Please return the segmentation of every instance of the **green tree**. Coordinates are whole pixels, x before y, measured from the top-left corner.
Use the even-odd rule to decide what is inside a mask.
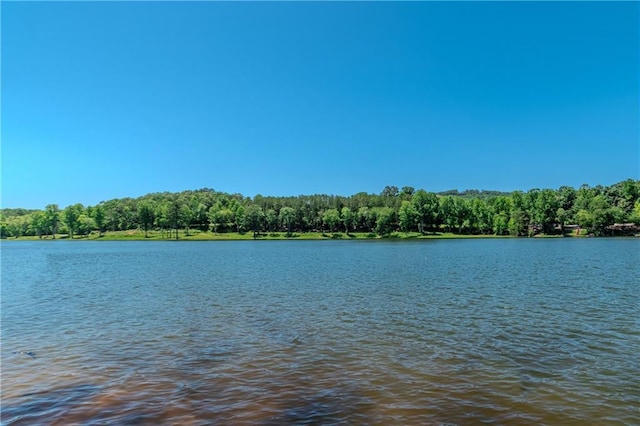
[[[322,220],[323,224],[326,224],[330,232],[334,232],[336,228],[340,222],[340,217],[337,209],[329,209],[324,212],[322,216]]]
[[[448,196],[440,198],[440,212],[442,220],[447,230],[447,231],[451,232],[457,226],[458,222],[458,206],[452,196]]]
[[[170,203],[166,200],[162,200],[154,203],[154,215],[156,224],[160,227],[161,238],[165,238],[165,230],[169,230],[171,226],[169,215],[169,209]],[[170,232],[169,237],[170,239]]]
[[[198,192],[184,195],[181,200],[181,212],[187,237],[191,228],[194,227],[202,229],[206,229],[208,227],[207,220],[207,207],[201,200],[202,196]]]
[[[75,204],[67,207],[62,211],[63,220],[67,227],[69,233],[70,239],[73,239],[73,236],[77,229],[79,225],[79,220],[80,216],[84,213],[84,206],[81,204]]]
[[[31,229],[34,235],[37,235],[40,240],[43,234],[47,233],[47,221],[45,213],[41,211],[38,211],[33,214],[31,218]]]
[[[505,235],[508,231],[509,218],[505,212],[501,212],[498,214],[494,215],[493,220],[493,230],[496,235]]]
[[[267,229],[269,232],[273,232],[277,230],[278,224],[278,217],[274,209],[270,208],[268,208],[265,213],[265,220]]]
[[[185,236],[189,236],[190,227],[194,220],[196,213],[193,207],[197,208],[197,205],[195,206],[188,202],[182,202],[180,206],[180,215],[182,223],[185,229]]]
[[[191,204],[192,216],[192,225],[203,231],[207,230],[209,225],[208,220],[207,211],[208,213],[208,206],[202,201],[198,197],[194,197]]]
[[[220,213],[222,209],[222,207],[218,202],[209,208],[207,214],[210,225],[210,229],[215,233],[218,233],[220,229],[223,224]]]
[[[245,209],[242,205],[238,204],[236,204],[234,209],[232,210],[234,214],[234,221],[236,228],[237,233],[242,233],[244,230],[245,218],[244,220],[245,213]]]
[[[104,208],[100,205],[96,205],[91,211],[91,215],[97,228],[99,232],[99,237],[102,237],[105,227],[105,213]]]
[[[414,205],[409,201],[403,200],[400,207],[398,215],[398,219],[400,227],[406,234],[416,228],[415,227],[418,221],[418,213],[416,210]]]
[[[511,198],[507,196],[498,196],[491,200],[492,202],[493,210],[495,214],[506,213],[506,214],[510,213],[512,206]]]
[[[78,220],[78,225],[77,230],[78,234],[85,236],[89,235],[94,228],[96,227],[95,222],[89,215],[85,214],[81,214]]]
[[[348,236],[351,229],[352,231],[355,220],[355,216],[353,212],[352,212],[350,208],[346,206],[342,208],[341,213],[342,221],[344,225],[346,234],[347,234]]]
[[[633,209],[632,212],[629,217],[629,220],[637,225],[640,225],[640,200],[639,200],[637,201],[636,201]]]
[[[17,238],[20,236],[17,224],[16,223],[15,217],[8,219],[4,222],[3,223],[3,237],[6,238],[10,238],[12,237]]]
[[[47,228],[48,231],[51,235],[54,240],[58,229],[60,221],[60,213],[59,208],[57,204],[50,204],[45,207],[45,216]]]
[[[567,186],[562,186],[557,190],[556,194],[558,202],[560,208],[564,209],[564,211],[568,213],[572,210],[576,197],[576,191],[574,188]]]
[[[386,186],[381,193],[381,196],[386,197],[394,197],[398,195],[399,191],[399,190],[397,186]]]
[[[419,232],[425,234],[427,228],[431,228],[435,226],[438,212],[439,210],[439,202],[436,194],[428,192],[422,189],[421,189],[413,194],[412,201],[415,209],[418,213],[419,225]]]
[[[358,209],[357,214],[357,220],[360,225],[361,229],[365,229],[369,232],[372,232],[375,225],[375,214],[368,206],[363,206]]]
[[[286,228],[288,237],[292,234],[292,227],[296,218],[296,213],[293,207],[286,207],[280,208],[279,217],[280,223]]]
[[[21,215],[22,216],[18,216],[12,217],[6,220],[5,224],[5,228],[6,236],[14,237],[17,238],[25,235],[29,228],[29,224],[26,217]]]
[[[456,217],[457,222],[456,224],[458,233],[462,233],[464,225],[468,222],[471,216],[471,209],[468,202],[464,198],[460,197],[454,197]]]
[[[620,191],[621,195],[620,200],[617,205],[628,213],[631,214],[633,211],[638,200],[640,200],[640,181],[635,181],[630,179],[613,186],[619,185],[621,187]]]
[[[563,208],[561,207],[560,206],[556,212],[556,217],[561,229],[561,233],[564,234],[564,227],[568,219],[568,212]]]
[[[615,222],[616,216],[620,217],[620,214],[616,215],[617,212],[613,209],[609,201],[604,195],[600,194],[592,198],[589,204],[589,210],[592,216],[593,220],[591,229],[598,235],[604,235],[606,226],[613,224]]]
[[[210,224],[211,230],[216,233],[221,232],[227,231],[234,221],[234,213],[227,207],[223,204],[217,203],[210,207],[208,213],[208,217]]]
[[[575,197],[575,201],[573,205],[573,209],[576,213],[581,210],[589,210],[590,208],[591,200],[597,195],[595,189],[591,188],[587,185],[582,185],[578,190]]]
[[[182,206],[178,199],[174,199],[168,206],[168,212],[167,210],[168,217],[168,221],[170,225],[173,229],[175,233],[175,239],[178,240],[179,238],[179,229],[182,224]]]
[[[485,201],[475,197],[470,203],[469,226],[472,232],[475,232],[483,234],[487,234],[493,232],[493,215],[491,210]]]
[[[527,228],[530,222],[530,216],[525,195],[522,191],[514,191],[511,195],[512,207],[512,211],[510,215],[509,230],[510,235],[514,235],[523,236],[527,234]],[[513,232],[517,230],[517,234]]]
[[[510,217],[508,223],[508,231],[510,235],[515,236],[522,236],[526,234],[526,225],[524,212],[519,208],[514,208],[511,210]]]
[[[382,207],[376,209],[376,224],[375,228],[377,233],[382,236],[387,235],[393,231],[393,227],[395,222],[395,213],[393,209],[389,207]]]
[[[380,194],[380,198],[383,206],[384,206],[396,209],[399,204],[402,200],[398,197],[399,193],[399,190],[397,186],[386,186]]]
[[[260,207],[252,204],[245,209],[243,218],[244,222],[244,228],[248,229],[253,231],[253,239],[257,238],[262,228],[262,224],[264,220],[264,213]]]
[[[545,234],[550,234],[554,232],[554,224],[558,222],[557,215],[558,208],[560,207],[558,199],[555,192],[549,189],[546,189],[539,192],[533,204],[532,211],[532,215],[534,223],[540,226]]]
[[[148,238],[148,231],[153,225],[155,220],[154,207],[148,202],[143,202],[138,205],[138,220],[143,229],[145,233],[145,238]]]
[[[492,200],[492,208],[494,213],[493,220],[493,232],[497,235],[504,235],[508,233],[508,226],[510,218],[512,207],[511,199],[506,196],[498,196]]]
[[[580,228],[584,228],[588,231],[592,230],[594,225],[594,214],[589,211],[585,209],[581,209],[576,213],[575,218],[576,222]]]
[[[413,187],[409,186],[403,186],[401,190],[401,194],[400,194],[405,200],[410,199],[413,195],[415,191],[415,190]]]

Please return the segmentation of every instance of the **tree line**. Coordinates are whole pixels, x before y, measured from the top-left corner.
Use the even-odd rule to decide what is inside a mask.
[[[71,238],[109,231],[142,230],[147,234],[150,230],[159,231],[164,238],[178,238],[194,230],[217,233],[252,232],[254,237],[261,233],[283,232],[287,234],[310,232],[346,233],[361,232],[382,236],[398,232],[418,232],[424,234],[439,232],[466,234],[529,236],[537,234],[561,234],[577,226],[581,231],[595,235],[610,235],[621,229],[637,231],[640,221],[640,181],[629,179],[610,186],[582,186],[577,189],[565,185],[557,189],[534,189],[509,193],[471,190],[460,192],[455,190],[436,193],[410,187],[387,186],[379,194],[359,193],[349,196],[327,195],[304,195],[292,197],[261,196],[249,197],[221,192],[206,188],[192,191],[154,193],[135,198],[123,198],[104,201],[94,206],[70,205],[62,209],[56,204],[48,204],[43,210],[5,209],[0,210],[0,234],[2,238],[28,236],[52,239],[62,233]],[[622,223],[628,224],[627,228],[615,228]]]

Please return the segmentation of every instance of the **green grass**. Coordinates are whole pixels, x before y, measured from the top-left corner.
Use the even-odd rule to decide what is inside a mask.
[[[390,239],[394,240],[437,239],[510,238],[509,236],[481,235],[470,235],[449,233],[445,232],[429,233],[423,235],[417,232],[394,232],[382,237],[374,233],[362,232],[353,232],[348,234],[344,232],[313,232],[288,234],[284,232],[266,232],[258,235],[256,240],[373,240]],[[143,230],[130,230],[126,231],[109,231],[100,236],[96,231],[87,236],[74,236],[73,241],[167,241],[176,240],[173,232],[170,238],[168,233],[155,230],[148,231],[146,238]],[[235,232],[225,233],[216,233],[197,230],[190,230],[187,236],[184,229],[179,231],[179,240],[194,241],[210,241],[253,240],[253,232],[239,233]],[[64,234],[56,234],[56,240],[69,240],[68,236]],[[39,240],[38,237],[21,237],[16,240]],[[41,240],[53,240],[49,235]],[[7,240],[15,240],[13,237]]]

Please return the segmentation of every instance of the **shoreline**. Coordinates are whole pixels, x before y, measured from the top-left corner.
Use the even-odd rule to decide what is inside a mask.
[[[170,238],[167,232],[149,231],[146,237],[144,231],[134,230],[127,231],[112,231],[106,232],[100,237],[96,231],[86,236],[75,236],[71,240],[67,234],[57,234],[55,239],[50,236],[40,238],[36,236],[13,237],[0,240],[1,241],[145,241],[268,241],[284,240],[292,241],[299,240],[311,241],[352,240],[407,240],[466,239],[507,239],[530,238],[592,238],[587,235],[577,235],[573,232],[562,235],[548,235],[540,234],[530,237],[505,235],[469,234],[459,234],[443,232],[429,233],[423,235],[417,232],[406,233],[402,232],[395,232],[388,235],[382,236],[371,233],[354,232],[349,234],[342,232],[324,232],[291,233],[282,232],[260,233],[254,239],[253,232],[239,233],[235,232],[225,233],[215,233],[196,230],[190,230],[188,235],[182,229],[177,240],[173,234]]]

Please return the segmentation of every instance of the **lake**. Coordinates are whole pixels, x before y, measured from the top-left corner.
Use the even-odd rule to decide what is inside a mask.
[[[640,424],[640,239],[573,239],[491,239],[407,241],[302,241],[160,242],[10,241],[1,245],[2,425],[75,424],[285,425],[289,424],[408,425],[467,425],[490,424],[527,425]]]

